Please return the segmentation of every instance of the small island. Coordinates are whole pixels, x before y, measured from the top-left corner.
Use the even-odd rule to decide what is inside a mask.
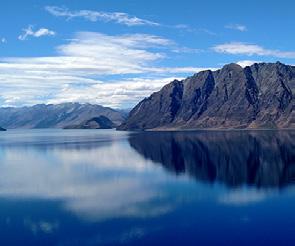
[[[108,118],[102,115],[101,116],[92,118],[88,120],[76,125],[72,125],[64,127],[64,129],[111,129],[117,126]]]

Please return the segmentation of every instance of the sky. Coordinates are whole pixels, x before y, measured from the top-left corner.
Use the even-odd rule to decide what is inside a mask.
[[[174,79],[181,79],[205,69],[219,69],[225,64],[234,62],[244,66],[250,65],[256,62],[274,62],[279,61],[290,65],[295,64],[295,18],[294,14],[295,2],[290,0],[276,1],[272,0],[250,0],[246,1],[228,0],[219,1],[207,0],[200,1],[194,0],[171,1],[165,0],[57,0],[53,1],[45,0],[3,0],[0,4],[0,106],[24,106],[45,103],[54,103],[75,102],[99,104],[115,108],[131,108],[141,100]]]

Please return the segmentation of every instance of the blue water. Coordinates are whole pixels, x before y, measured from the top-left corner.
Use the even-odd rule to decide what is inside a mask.
[[[295,245],[295,131],[272,131],[194,132],[138,133],[118,132],[111,130],[13,130],[0,133],[0,245],[244,245]]]

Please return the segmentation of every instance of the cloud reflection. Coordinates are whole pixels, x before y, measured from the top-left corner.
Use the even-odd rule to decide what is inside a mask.
[[[56,142],[52,145],[46,144],[38,144],[38,141],[32,141],[23,148],[10,145],[2,147],[2,154],[0,168],[0,196],[4,197],[45,199],[58,200],[64,204],[64,208],[87,220],[98,221],[116,218],[130,217],[141,218],[157,216],[171,211],[172,205],[164,203],[154,203],[148,206],[146,204],[164,195],[156,187],[155,182],[161,182],[161,178],[156,173],[160,168],[143,158],[137,153],[124,141],[115,141],[110,137],[106,143],[95,145],[91,143],[89,150],[84,142],[84,149],[74,145],[64,145]],[[154,179],[151,184],[149,179]]]

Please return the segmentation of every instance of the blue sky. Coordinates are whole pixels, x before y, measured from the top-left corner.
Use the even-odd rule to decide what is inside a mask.
[[[2,1],[0,11],[0,106],[20,106],[41,103],[59,103],[73,101],[95,103],[115,107],[128,108],[175,78],[182,78],[204,69],[216,69],[227,63],[236,62],[244,66],[257,61],[274,62],[278,60],[287,64],[295,64],[295,32],[294,1],[256,1],[252,0],[243,2],[235,1],[199,1],[187,0],[177,1],[101,0],[90,0],[80,1],[76,0],[62,1],[31,0],[21,1]]]

